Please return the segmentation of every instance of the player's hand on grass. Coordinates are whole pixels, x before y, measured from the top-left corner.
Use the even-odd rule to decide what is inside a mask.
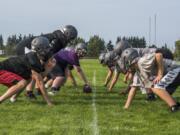
[[[128,108],[128,106],[124,106],[124,109],[127,110]]]
[[[103,84],[104,87],[107,87],[107,84]]]
[[[48,103],[49,108],[50,107],[54,106],[54,104],[50,102],[51,103]]]
[[[123,82],[126,83],[127,83],[127,80],[124,76]]]
[[[162,75],[158,75],[153,81],[154,84],[158,83],[162,78],[163,76]]]
[[[112,92],[112,88],[108,88],[108,92]]]

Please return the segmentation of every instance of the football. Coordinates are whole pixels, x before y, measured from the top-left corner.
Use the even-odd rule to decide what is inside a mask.
[[[92,91],[92,89],[89,85],[85,84],[83,88],[83,92],[86,93],[91,93]]]

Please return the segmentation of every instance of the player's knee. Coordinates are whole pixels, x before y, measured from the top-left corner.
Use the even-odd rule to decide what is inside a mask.
[[[27,81],[26,80],[22,80],[18,83],[17,84],[18,88],[23,88],[27,85]]]

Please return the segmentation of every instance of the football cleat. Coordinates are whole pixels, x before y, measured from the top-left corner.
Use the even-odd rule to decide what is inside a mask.
[[[83,87],[83,92],[86,93],[91,93],[92,92],[92,88],[88,85],[86,83]]]
[[[31,100],[36,99],[37,99],[33,92],[34,91],[27,91],[25,94],[26,97]]]

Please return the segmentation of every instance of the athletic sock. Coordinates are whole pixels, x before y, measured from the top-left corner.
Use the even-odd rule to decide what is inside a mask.
[[[54,91],[59,91],[60,87],[52,87],[51,90]]]

